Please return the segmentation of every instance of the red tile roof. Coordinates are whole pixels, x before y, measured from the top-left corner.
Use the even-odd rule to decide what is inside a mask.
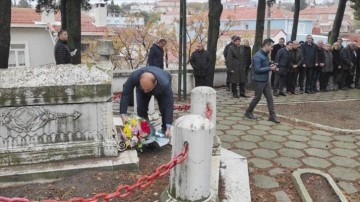
[[[336,14],[337,9],[338,5],[336,4],[329,6],[315,6],[313,7],[309,6],[304,9],[300,11],[300,15],[309,15],[314,16],[320,14]]]
[[[238,7],[235,9],[224,9],[222,13],[221,18],[223,20],[228,19],[226,18],[231,17],[235,19],[248,20],[256,20],[257,14],[257,7]],[[287,18],[293,18],[293,12],[284,9],[280,9],[276,7],[273,7],[272,10],[272,19]]]
[[[220,34],[220,38],[229,38],[234,35],[240,36],[245,38],[249,38],[247,37],[251,36],[255,37],[255,30],[230,30],[232,31],[228,31],[222,34]],[[270,35],[273,36],[277,35],[280,31],[285,32],[281,29],[274,29],[270,30]],[[264,32],[264,35],[266,35],[266,29]]]
[[[11,23],[14,24],[34,24],[34,21],[40,21],[41,19],[41,14],[37,13],[36,13],[34,9],[26,8],[22,8],[12,7],[11,12]]]
[[[22,8],[12,7],[11,14],[11,24],[24,25],[35,25],[35,22],[40,22],[41,20],[41,13],[36,13],[34,9],[28,8]],[[96,33],[94,32],[102,33],[106,30],[106,26],[98,27],[93,23],[94,21],[89,15],[83,12],[81,14],[81,29],[84,34],[84,32],[91,33]],[[55,14],[55,21],[60,22],[61,20],[61,16],[60,12],[59,12]],[[53,25],[57,31],[59,28],[59,26]]]

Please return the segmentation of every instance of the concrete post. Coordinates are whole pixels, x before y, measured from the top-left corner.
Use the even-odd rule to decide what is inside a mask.
[[[214,125],[209,120],[199,115],[191,115],[193,114],[183,116],[177,119],[174,124],[174,130],[173,137],[174,139],[172,147],[172,158],[180,152],[181,152],[186,141],[189,143],[188,156],[186,160],[183,163],[176,166],[170,171],[170,187],[161,194],[160,201],[166,202],[173,201],[171,202],[182,201],[195,201],[199,202],[204,201],[216,201],[211,199],[210,184],[211,165]]]
[[[99,56],[99,58],[97,62],[100,66],[112,67],[112,65],[110,61],[110,57],[113,53],[114,54],[113,42],[110,40],[98,40],[97,42],[96,51]]]
[[[216,92],[213,88],[204,86],[200,86],[202,87],[197,87],[191,90],[191,114],[195,114],[203,116],[210,119],[210,120],[214,126],[214,130],[216,131]],[[220,155],[220,146],[221,144],[219,136],[217,136],[215,131],[213,138],[214,138],[213,143],[214,141],[213,150],[213,155],[217,155],[216,156]]]

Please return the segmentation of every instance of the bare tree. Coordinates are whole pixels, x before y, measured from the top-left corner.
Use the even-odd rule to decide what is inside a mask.
[[[0,33],[0,68],[8,68],[8,64],[10,47],[10,34],[11,14],[11,0],[1,0],[0,3],[1,12],[0,13],[0,28],[1,26]]]
[[[334,21],[332,29],[330,33],[329,39],[328,40],[331,44],[337,41],[337,39],[339,36],[340,31],[346,6],[347,0],[340,0],[338,4],[338,7],[336,15]]]
[[[264,29],[265,16],[266,6],[266,1],[264,0],[258,0],[257,13],[256,29],[255,36],[253,51],[253,55],[254,54],[260,49],[263,39]]]
[[[293,24],[291,38],[292,41],[296,40],[297,34],[298,25],[300,10],[300,0],[295,0],[294,7],[294,11]]]
[[[219,36],[220,24],[220,20],[221,14],[223,10],[223,5],[221,4],[221,0],[209,0],[209,11],[208,15],[209,19],[208,38],[207,50],[209,51],[211,60],[209,70],[210,68],[208,79],[207,77],[208,82],[211,86],[213,85],[215,69],[216,59],[217,45]]]

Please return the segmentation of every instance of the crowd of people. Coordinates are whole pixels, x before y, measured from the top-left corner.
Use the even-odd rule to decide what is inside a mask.
[[[347,43],[346,47],[343,47],[341,37],[333,44],[325,43],[321,40],[314,42],[312,35],[306,35],[306,41],[288,41],[285,43],[285,38],[280,38],[278,43],[274,45],[272,50],[269,55],[271,64],[275,64],[279,71],[272,71],[271,76],[271,85],[273,96],[284,96],[294,94],[301,94],[305,93],[312,94],[319,92],[324,92],[340,90],[347,90],[355,88],[360,89],[360,47],[356,41],[351,41]],[[244,87],[247,82],[243,79],[248,77],[248,71],[251,66],[251,55],[247,54],[244,49],[248,46],[248,41],[241,45],[241,39],[237,36],[233,36],[230,43],[224,48],[224,56],[226,60],[227,75],[228,75],[226,83],[228,91],[230,88],[230,83],[232,93],[234,98],[238,98],[236,86],[240,85],[240,96],[244,95]]]

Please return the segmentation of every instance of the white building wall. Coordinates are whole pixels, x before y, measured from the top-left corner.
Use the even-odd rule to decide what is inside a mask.
[[[11,43],[25,42],[28,46],[27,48],[30,66],[38,66],[48,64],[55,64],[54,51],[54,44],[50,35],[49,31],[44,28],[17,28],[11,27]]]

